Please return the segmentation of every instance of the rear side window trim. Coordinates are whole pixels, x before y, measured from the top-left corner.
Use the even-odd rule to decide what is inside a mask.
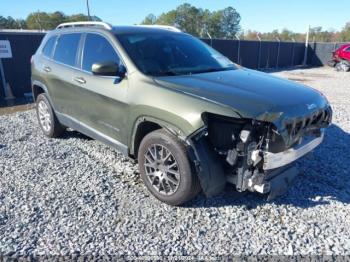
[[[82,61],[83,51],[85,44],[86,35],[89,33],[90,34],[96,34],[101,36],[105,38],[111,45],[118,56],[120,60],[120,64],[124,66],[126,70],[126,74],[128,71],[127,67],[119,51],[115,46],[110,40],[110,39],[103,34],[98,32],[66,32],[64,33],[60,33],[55,35],[56,37],[55,46],[54,44],[53,52],[51,57],[45,57],[51,61],[60,65],[76,70],[92,75],[93,75],[92,72],[87,71],[82,69]],[[80,42],[79,43],[77,53],[77,58],[76,65],[74,66],[68,65],[55,60],[54,59],[54,53],[55,53],[59,38],[63,35],[68,34],[76,34],[81,34]],[[100,76],[98,77],[107,78],[114,78],[112,79],[119,78],[116,76]]]
[[[57,34],[56,42],[55,44],[53,53],[51,58],[50,59],[54,62],[61,65],[69,67],[75,69],[79,69],[78,59],[80,55],[82,39],[83,35],[83,33],[79,32],[65,32],[67,33],[63,33]],[[75,63],[73,66],[56,60],[54,59],[54,55],[56,51],[57,46],[60,38],[64,35],[68,35],[66,34],[79,34],[80,36],[80,37],[79,41],[76,55],[75,59]]]
[[[49,37],[48,38],[45,42],[40,52],[44,57],[52,60],[56,47],[58,38],[59,38],[59,35],[55,34],[56,35],[53,35]],[[44,52],[44,50],[48,43],[52,38],[55,38],[55,41],[52,49],[51,52],[50,56],[47,56]]]

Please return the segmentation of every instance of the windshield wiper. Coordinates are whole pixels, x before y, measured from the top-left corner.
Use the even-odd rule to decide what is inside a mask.
[[[233,70],[236,68],[232,67],[229,67],[225,68],[209,68],[193,71],[189,73],[192,74],[197,74],[204,73],[215,72],[224,71]]]
[[[174,76],[179,75],[176,72],[172,71],[161,71],[157,72],[147,72],[147,74],[154,76]]]
[[[169,76],[188,75],[204,73],[215,72],[224,71],[233,70],[236,68],[232,67],[229,67],[225,68],[208,68],[199,70],[187,71],[180,71],[171,70],[167,71],[151,72],[147,72],[150,74],[154,76]]]

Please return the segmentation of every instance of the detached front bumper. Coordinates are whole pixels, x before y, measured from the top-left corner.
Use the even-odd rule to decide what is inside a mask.
[[[285,166],[297,160],[316,148],[318,146],[321,144],[324,138],[324,132],[321,132],[321,135],[315,139],[309,140],[302,144],[298,146],[279,153],[264,152],[264,162],[263,169],[265,170],[269,170],[274,169]]]
[[[263,152],[263,168],[264,172],[259,179],[259,175],[251,177],[248,181],[248,186],[250,190],[264,194],[268,194],[268,200],[271,200],[285,193],[292,184],[295,178],[299,173],[297,169],[292,163],[297,160],[316,148],[317,146],[321,144],[324,138],[324,133],[322,130],[318,137],[310,138],[304,141],[304,143],[280,153]]]

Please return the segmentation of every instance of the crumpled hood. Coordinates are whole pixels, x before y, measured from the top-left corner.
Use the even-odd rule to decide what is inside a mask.
[[[198,98],[207,100],[230,107],[243,117],[256,119],[264,121],[277,122],[285,118],[292,118],[311,114],[321,108],[327,107],[328,102],[319,92],[313,89],[297,83],[275,77],[265,73],[247,69],[238,69],[236,70],[191,75],[168,77],[159,77],[155,78],[156,82],[164,87],[170,88]]]

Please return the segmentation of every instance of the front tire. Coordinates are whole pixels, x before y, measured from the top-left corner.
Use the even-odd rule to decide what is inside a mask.
[[[36,105],[36,111],[39,124],[41,129],[46,136],[51,138],[55,138],[60,137],[65,130],[64,128],[59,122],[54,112],[48,99],[45,94],[41,94],[37,96]]]
[[[145,136],[141,143],[138,153],[138,160],[140,173],[143,181],[148,189],[157,199],[170,205],[180,205],[188,201],[199,193],[200,189],[198,178],[192,171],[185,146],[178,138],[164,130],[157,130]]]

